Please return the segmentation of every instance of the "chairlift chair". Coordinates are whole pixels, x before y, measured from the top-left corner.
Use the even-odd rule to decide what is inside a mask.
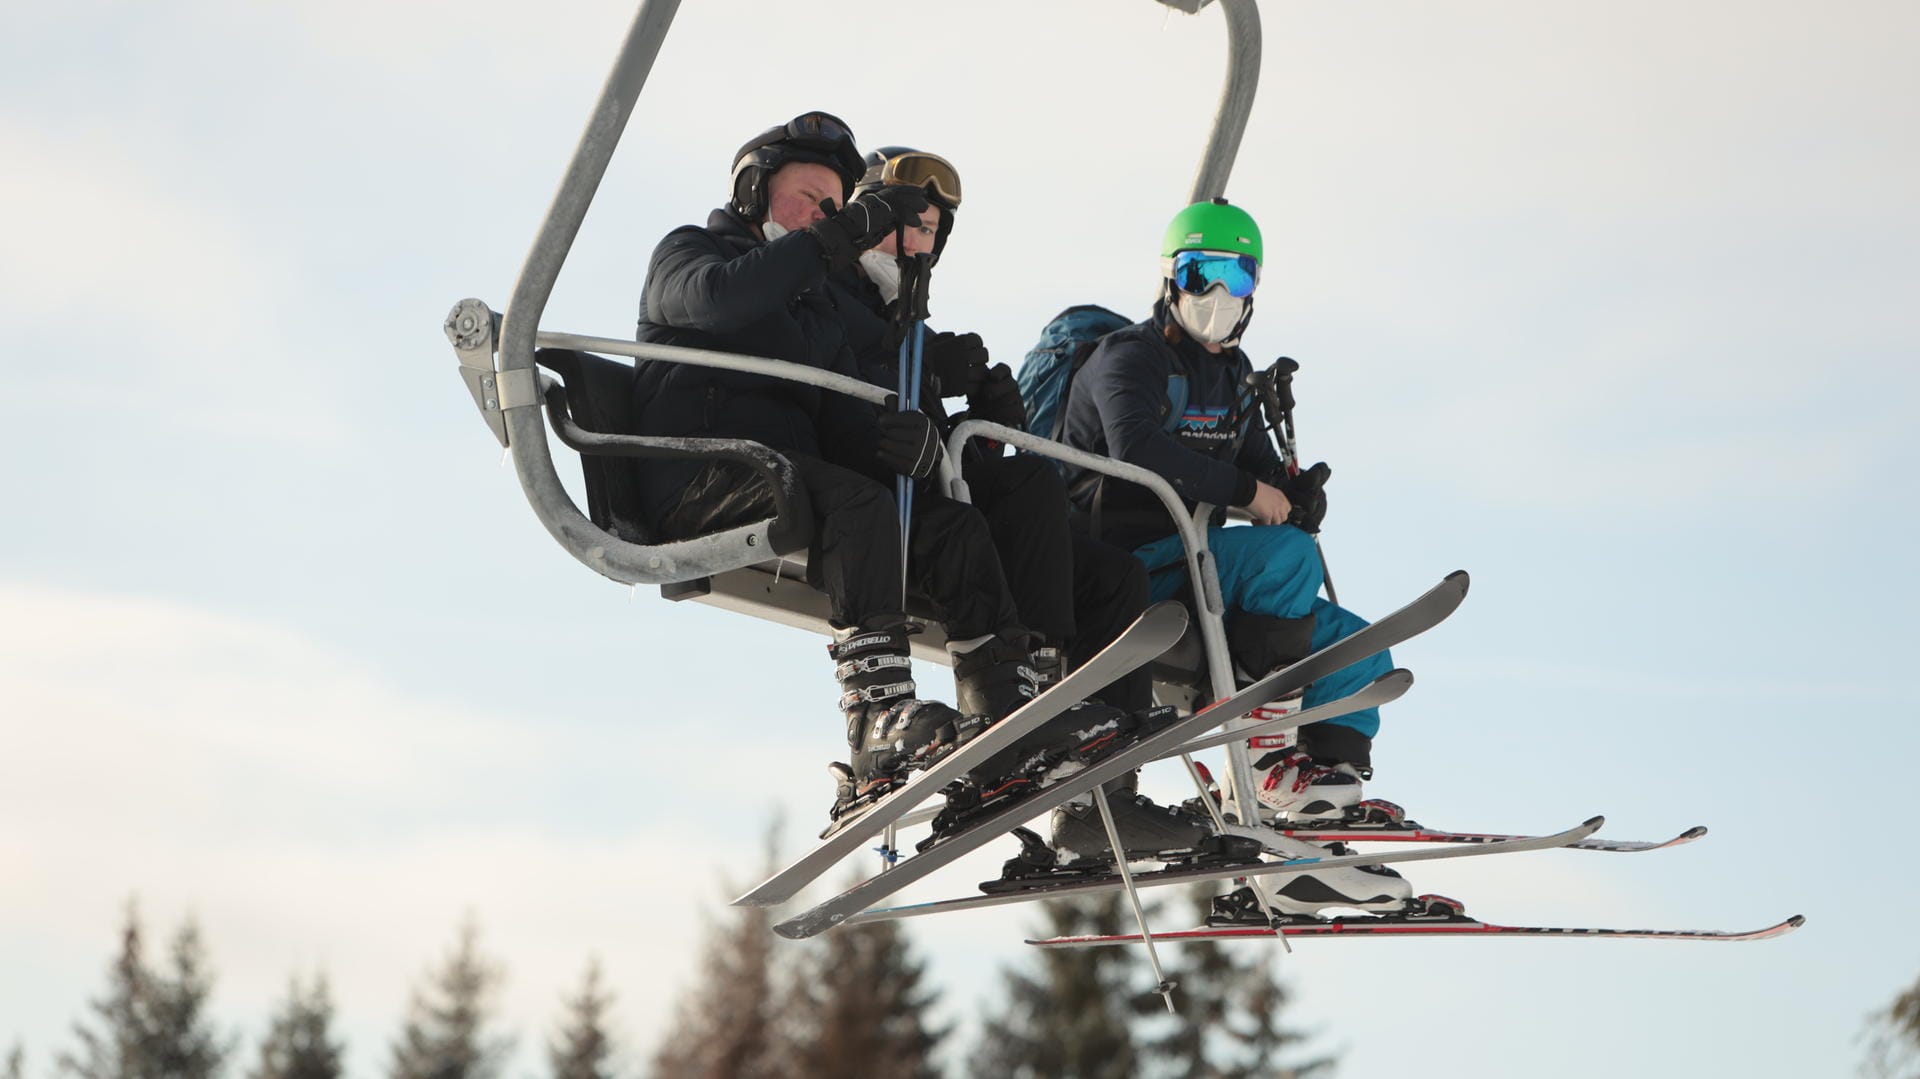
[[[804,554],[813,529],[812,510],[786,459],[762,444],[734,439],[645,437],[628,433],[632,366],[618,357],[721,367],[796,381],[894,408],[895,394],[859,380],[768,358],[542,330],[539,323],[558,276],[680,4],[680,0],[643,1],[501,315],[476,298],[459,301],[444,323],[465,383],[490,430],[511,456],[528,503],[556,541],[584,565],[620,583],[658,585],[664,598],[700,602],[828,635],[827,598],[804,584]],[[987,438],[1145,486],[1162,499],[1183,539],[1195,600],[1190,634],[1153,671],[1159,699],[1192,709],[1207,686],[1218,697],[1236,686],[1224,634],[1224,606],[1205,534],[1214,507],[1202,504],[1190,515],[1167,481],[1143,469],[984,421],[966,421],[954,429],[940,481],[955,499],[969,500],[959,451],[972,438]],[[774,517],[690,539],[664,540],[651,535],[635,507],[634,470],[660,459],[737,461],[767,479],[774,491]],[[1257,88],[1261,42],[1257,0],[1154,0],[1169,8],[1195,15],[1211,5],[1221,8],[1229,31],[1224,90],[1188,201],[1223,196]],[[588,505],[584,515],[560,481],[549,449],[548,432],[580,456]],[[916,657],[946,664],[945,635],[923,604],[909,596],[908,612],[928,624],[913,644]],[[1229,770],[1241,820],[1255,819],[1250,766],[1243,744],[1229,747]]]

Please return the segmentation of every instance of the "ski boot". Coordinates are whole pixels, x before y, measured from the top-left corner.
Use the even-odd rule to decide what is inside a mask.
[[[1126,862],[1159,862],[1169,867],[1250,864],[1258,861],[1263,844],[1257,839],[1215,833],[1206,818],[1192,815],[1181,808],[1160,806],[1137,792],[1137,773],[1107,784],[1107,797]],[[1114,874],[1115,854],[1098,807],[1090,797],[1055,808],[1051,818],[1051,842],[1045,842],[1026,828],[1015,831],[1023,846],[1021,854],[1005,863],[1000,880],[982,883],[982,891],[1000,892],[1104,878]]]
[[[1040,675],[1033,666],[1028,652],[998,635],[993,635],[964,650],[952,652],[957,706],[960,713],[986,715],[991,722],[997,722],[1038,696]]]
[[[1270,888],[1278,913],[1290,916],[1311,916],[1319,907],[1340,906],[1372,911],[1402,910],[1412,889],[1399,874],[1383,866],[1358,866],[1283,875]],[[1338,842],[1323,847],[1284,835],[1279,830],[1291,823],[1261,805],[1259,826],[1247,826],[1239,823],[1232,806],[1221,804],[1221,792],[1204,765],[1195,764],[1207,788],[1207,796],[1222,810],[1227,834],[1259,843],[1266,853],[1287,859],[1351,855],[1353,850]],[[1390,813],[1405,814],[1392,803],[1371,799],[1348,810],[1348,820],[1356,813],[1378,813],[1384,821]],[[1192,815],[1206,812],[1197,798],[1184,802],[1182,808]],[[1267,920],[1262,916],[1250,924],[1267,925]]]
[[[1295,746],[1268,753],[1255,761],[1255,794],[1260,805],[1293,823],[1343,818],[1363,801],[1363,780],[1368,775],[1359,767],[1347,762],[1322,762],[1301,747]]]
[[[993,755],[960,782],[946,789],[946,805],[934,819],[929,844],[965,827],[971,821],[1036,790],[1055,784],[1177,721],[1179,713],[1171,707],[1158,707],[1131,714],[1093,700],[1077,703]]]
[[[878,799],[905,781],[910,772],[922,767],[984,730],[988,722],[984,716],[965,714],[939,702],[916,699],[908,644],[910,629],[905,623],[852,632],[827,648],[843,691],[839,704],[844,715],[851,756],[850,765],[835,769],[836,799],[830,815],[835,820]]]
[[[1214,898],[1208,926],[1260,926],[1322,918],[1325,910],[1336,908],[1357,910],[1379,915],[1407,915],[1424,909],[1423,900],[1413,900],[1410,885],[1399,874],[1386,866],[1360,866],[1268,877],[1266,888],[1274,906],[1264,911],[1252,887],[1243,887]],[[1300,842],[1310,858],[1351,853],[1337,843],[1324,849]]]

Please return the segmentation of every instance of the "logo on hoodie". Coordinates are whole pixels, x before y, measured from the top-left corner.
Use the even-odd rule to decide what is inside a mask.
[[[1176,428],[1176,436],[1185,439],[1193,439],[1205,442],[1224,442],[1232,437],[1233,432],[1228,407],[1189,406],[1183,412]]]

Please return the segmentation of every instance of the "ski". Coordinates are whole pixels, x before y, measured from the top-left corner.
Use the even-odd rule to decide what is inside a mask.
[[[913,808],[1023,736],[1124,675],[1163,654],[1184,635],[1189,617],[1184,605],[1168,600],[1149,608],[1112,643],[1040,696],[915,774],[905,784],[870,805],[838,819],[813,849],[732,903],[738,906],[773,906],[782,903],[907,814]]]
[[[1240,739],[1276,732],[1390,703],[1404,694],[1413,682],[1412,673],[1404,669],[1395,669],[1381,676],[1367,686],[1344,697],[1293,713],[1228,732],[1223,731],[1197,738],[1164,754],[1161,759],[1195,753]],[[902,828],[929,822],[938,814],[938,808],[924,806],[904,816],[897,824]],[[1259,719],[1263,710],[1255,709],[1250,715]]]
[[[1439,847],[1379,854],[1339,854],[1220,866],[1183,867],[1153,872],[1137,872],[1132,875],[1137,888],[1392,863],[1518,853],[1564,847],[1595,833],[1604,823],[1604,818],[1597,816],[1561,833],[1470,847]],[[1109,873],[1096,878],[1054,883],[1043,880],[1018,890],[872,910],[847,918],[849,925],[982,909],[1008,904],[1087,895],[1116,890],[1122,886],[1117,874]]]
[[[1479,845],[1529,838],[1525,835],[1500,833],[1454,832],[1428,828],[1404,817],[1404,812],[1390,802],[1371,800],[1358,804],[1345,821],[1274,827],[1279,834],[1295,839],[1317,843],[1401,842]],[[1665,849],[1696,841],[1708,833],[1707,826],[1695,826],[1663,841],[1630,841],[1593,838],[1567,845],[1567,849],[1632,853]]]
[[[940,838],[924,852],[908,858],[802,914],[774,926],[777,933],[792,939],[811,937],[837,925],[889,895],[987,843],[1017,825],[1175,750],[1195,735],[1245,715],[1258,706],[1301,690],[1313,681],[1417,635],[1444,620],[1463,601],[1469,582],[1465,571],[1456,571],[1407,606],[1242,690],[1148,736],[1108,758],[973,821],[960,830]]]
[[[1394,668],[1368,685],[1346,696],[1289,714],[1267,719],[1258,708],[1249,714],[1261,722],[1229,731],[1219,731],[1191,740],[1167,753],[1166,757],[1195,753],[1252,737],[1275,734],[1312,723],[1391,703],[1406,693],[1414,681],[1411,671]]]
[[[1319,937],[1506,936],[1557,939],[1634,939],[1728,941],[1755,941],[1783,936],[1799,928],[1806,919],[1800,914],[1770,926],[1748,931],[1633,929],[1576,927],[1517,926],[1483,922],[1462,915],[1426,917],[1379,916],[1315,920],[1272,927],[1210,927],[1152,934],[1154,942],[1222,941],[1226,940]],[[1073,936],[1029,940],[1025,943],[1044,948],[1098,947],[1140,943],[1140,934],[1103,936]]]

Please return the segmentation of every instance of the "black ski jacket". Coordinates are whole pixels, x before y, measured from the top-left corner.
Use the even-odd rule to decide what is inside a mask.
[[[637,339],[643,342],[720,350],[788,361],[859,378],[842,321],[825,286],[827,271],[819,241],[802,230],[767,243],[731,209],[713,210],[705,227],[686,226],[669,233],[653,251],[639,309]],[[635,372],[634,409],[639,434],[654,436],[740,438],[760,442],[775,450],[818,457],[868,475],[890,486],[892,475],[876,464],[876,407],[845,395],[762,375],[655,361],[640,361]],[[701,461],[657,461],[642,470],[639,496],[644,517],[656,526],[701,469]]]
[[[1279,455],[1258,424],[1258,405],[1243,386],[1252,364],[1237,346],[1213,355],[1181,333],[1177,345],[1166,341],[1167,313],[1162,303],[1149,320],[1105,335],[1074,378],[1069,392],[1063,441],[1070,445],[1146,468],[1164,477],[1191,508],[1200,501],[1223,507],[1250,504],[1257,479],[1272,482],[1282,470]],[[1175,527],[1159,499],[1144,487],[1081,470],[1070,474],[1070,493],[1085,525],[1099,538],[1130,549],[1174,533]]]

